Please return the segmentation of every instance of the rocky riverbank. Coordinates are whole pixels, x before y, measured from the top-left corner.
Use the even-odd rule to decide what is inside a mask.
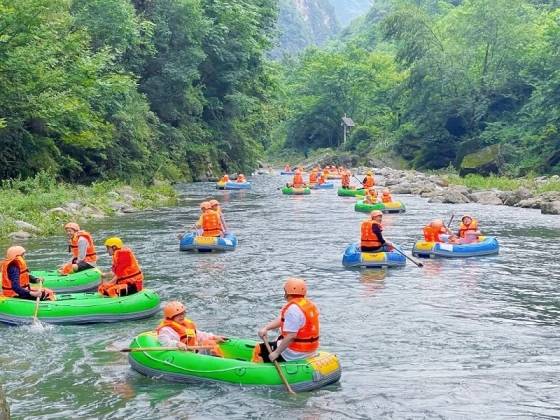
[[[412,170],[399,170],[388,168],[384,168],[374,171],[384,178],[379,179],[377,185],[386,186],[395,194],[410,194],[417,195],[427,198],[429,203],[449,203],[453,204],[474,203],[512,206],[526,208],[540,209],[542,214],[560,214],[560,191],[552,191],[538,192],[541,188],[552,182],[558,182],[560,177],[556,176],[550,177],[541,177],[530,181],[532,188],[522,187],[509,191],[494,189],[481,190],[453,184],[444,176],[428,174]],[[362,174],[367,169],[363,168],[357,172]]]
[[[177,196],[175,191],[169,183],[156,181],[152,186],[133,186],[112,182],[101,182],[90,186],[48,183],[41,181],[34,180],[30,181],[15,181],[0,190],[0,200],[4,204],[0,218],[0,236],[19,241],[28,239],[35,236],[46,236],[60,231],[63,224],[69,221],[74,221],[81,223],[96,219],[127,214],[150,208],[172,205],[177,202]]]

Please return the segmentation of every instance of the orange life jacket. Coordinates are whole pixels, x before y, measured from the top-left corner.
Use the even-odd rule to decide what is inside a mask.
[[[460,224],[459,231],[459,236],[460,238],[464,238],[466,233],[469,231],[477,232],[478,228],[478,224],[477,220],[473,219],[469,225],[465,225],[462,221]]]
[[[385,193],[385,191],[382,195],[382,201],[383,203],[387,203],[392,202],[392,197],[390,193]]]
[[[318,178],[317,183],[320,185],[325,183],[326,182],[326,178],[322,173]]]
[[[20,276],[19,281],[21,287],[26,289],[31,290],[30,286],[30,282],[29,271],[27,265],[25,261],[22,256],[18,256],[14,258],[9,260],[4,260],[2,267],[2,285],[3,295],[7,297],[17,297],[18,295],[13,291],[11,282],[8,275],[8,270],[9,266],[13,263],[17,264],[20,272]]]
[[[371,175],[366,175],[364,185],[363,183],[364,188],[370,188],[374,186],[375,185],[375,181],[373,176]]]
[[[342,173],[341,182],[343,187],[347,187],[350,186],[350,174],[345,172]]]
[[[325,168],[322,173],[322,176],[326,179],[327,179],[330,173],[330,171],[329,170]]]
[[[215,237],[220,235],[223,229],[222,226],[219,213],[215,211],[210,210],[204,212],[201,217],[202,221],[201,225],[202,225],[203,232],[202,236],[208,236]]]
[[[90,233],[86,231],[81,230],[76,232],[69,242],[69,252],[71,252],[74,258],[77,259],[79,253],[78,244],[78,240],[82,237],[86,239],[88,244],[84,261],[88,263],[94,263],[97,261],[97,257],[93,239]]]
[[[300,174],[295,174],[293,178],[293,182],[292,183],[294,187],[300,187],[304,185],[304,180],[302,175]]]
[[[128,248],[123,248],[115,251],[113,255],[113,259],[112,270],[117,278],[116,283],[118,285],[126,284],[127,285],[135,285],[138,292],[143,289],[143,275],[140,267],[132,251]],[[128,255],[130,261],[129,265],[123,268],[118,264],[118,260],[127,255]]]
[[[315,173],[314,171],[310,173],[309,178],[309,183],[316,183],[318,179],[318,175],[316,171]]]
[[[159,334],[160,330],[165,327],[169,327],[173,329],[180,337],[180,341],[188,346],[197,346],[198,344],[196,327],[195,323],[188,319],[184,319],[181,323],[168,319],[164,319],[159,325],[155,331]]]
[[[374,220],[369,219],[362,222],[361,227],[361,246],[376,248],[383,246],[381,242],[377,235],[373,231],[373,226],[378,225],[381,231],[383,230],[382,225],[378,222]]]
[[[445,233],[442,228],[435,228],[429,225],[428,225],[423,228],[424,237],[425,241],[430,242],[442,242],[442,241],[439,235],[442,233]]]
[[[301,309],[305,316],[305,325],[298,331],[296,336],[289,345],[288,348],[294,351],[303,352],[312,352],[318,349],[319,345],[319,335],[320,331],[319,316],[319,311],[313,302],[304,298],[297,298],[286,303],[283,307],[280,314],[281,324],[281,335],[286,336],[287,332],[284,330],[285,314],[287,310],[291,305],[295,304]]]

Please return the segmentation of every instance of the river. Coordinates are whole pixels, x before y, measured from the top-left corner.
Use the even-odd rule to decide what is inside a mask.
[[[104,220],[83,226],[92,232],[103,255],[102,241],[109,235],[119,235],[134,249],[146,275],[146,286],[159,291],[163,300],[178,299],[186,303],[189,315],[201,330],[256,339],[257,328],[276,316],[283,302],[282,284],[288,275],[306,278],[310,295],[321,311],[321,347],[338,355],[343,368],[341,383],[313,392],[290,397],[283,391],[218,384],[186,385],[145,378],[130,369],[125,355],[104,351],[109,347],[126,347],[135,334],[154,328],[160,317],[112,325],[57,326],[40,331],[26,327],[0,326],[0,375],[14,419],[105,418],[149,419],[171,418],[294,418],[317,419],[362,418],[560,418],[560,290],[559,284],[560,217],[541,215],[539,211],[499,206],[429,204],[425,199],[409,196],[396,196],[407,204],[407,214],[384,216],[385,236],[409,252],[427,220],[467,212],[478,217],[485,233],[498,236],[501,247],[500,256],[460,260],[425,260],[422,270],[411,264],[391,271],[343,269],[340,258],[346,245],[358,239],[360,222],[365,215],[353,212],[354,198],[337,198],[335,190],[314,191],[310,196],[296,197],[282,196],[278,189],[286,180],[285,176],[255,176],[253,190],[237,192],[216,191],[210,183],[180,185],[181,206]],[[190,226],[198,215],[198,202],[214,196],[222,201],[229,227],[239,236],[238,250],[224,254],[180,254],[175,232],[182,225]],[[66,259],[64,237],[31,240],[26,244],[30,268],[50,268]],[[99,263],[106,268],[111,264],[105,254]]]

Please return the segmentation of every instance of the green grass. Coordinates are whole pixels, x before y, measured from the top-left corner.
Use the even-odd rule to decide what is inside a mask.
[[[78,202],[83,206],[95,208],[105,215],[111,215],[115,212],[110,206],[111,201],[126,201],[117,195],[120,189],[124,188],[126,184],[115,181],[101,181],[88,186],[62,183],[58,183],[52,176],[46,173],[40,173],[34,178],[19,180],[5,180],[0,185],[0,201],[2,205],[0,216],[0,237],[4,238],[11,232],[18,230],[15,224],[15,220],[21,220],[32,224],[40,230],[40,235],[51,235],[60,232],[61,224],[77,218],[71,215],[63,215],[47,212],[51,208],[62,207],[71,202]],[[151,186],[135,185],[131,187],[136,198],[131,204],[138,209],[176,204],[177,194],[170,184],[163,182],[158,182]],[[83,216],[77,220],[85,220]]]
[[[511,191],[523,187],[527,188],[538,193],[553,191],[560,191],[560,181],[548,181],[545,183],[538,183],[534,177],[520,178],[512,178],[492,175],[487,177],[479,175],[471,174],[464,177],[461,177],[455,174],[448,174],[443,176],[450,184],[459,185],[463,185],[469,188],[477,190],[485,190],[496,189],[504,191]]]

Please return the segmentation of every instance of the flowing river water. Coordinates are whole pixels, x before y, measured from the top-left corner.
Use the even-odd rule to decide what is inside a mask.
[[[560,418],[560,289],[559,285],[560,218],[525,209],[498,206],[431,204],[419,197],[396,196],[407,204],[406,214],[384,216],[385,236],[409,252],[427,220],[467,212],[477,215],[485,233],[498,236],[501,245],[500,256],[460,260],[425,260],[422,270],[409,263],[406,268],[390,270],[347,270],[340,264],[345,245],[358,239],[360,222],[365,215],[353,212],[354,199],[336,197],[336,190],[313,191],[311,196],[296,197],[282,196],[277,188],[287,181],[279,176],[256,176],[251,191],[231,192],[215,190],[210,182],[179,186],[181,206],[104,220],[87,225],[103,254],[102,240],[109,235],[119,234],[135,251],[145,273],[147,287],[157,290],[164,301],[177,298],[187,304],[189,317],[204,331],[256,339],[257,328],[276,316],[283,302],[282,284],[288,275],[306,278],[310,295],[321,311],[321,347],[338,355],[343,368],[341,382],[320,390],[291,397],[283,391],[223,384],[185,385],[146,378],[131,370],[124,354],[104,351],[112,347],[126,347],[135,334],[154,328],[160,317],[118,324],[79,326],[56,326],[38,332],[29,327],[0,327],[0,374],[14,419],[106,418],[151,419],[168,418],[294,418],[317,419],[360,418]],[[192,254],[178,252],[177,228],[191,225],[197,218],[199,201],[214,196],[222,201],[227,221],[240,240],[236,252],[221,254]],[[52,267],[66,259],[64,236],[28,241],[28,262],[32,269]],[[111,264],[105,254],[99,264],[106,268]]]

